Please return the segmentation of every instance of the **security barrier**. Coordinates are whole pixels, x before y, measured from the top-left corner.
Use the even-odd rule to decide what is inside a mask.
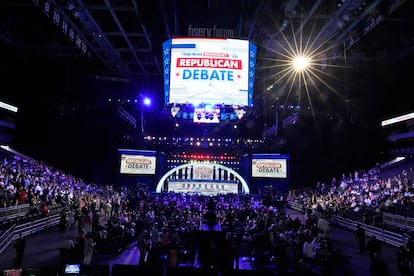
[[[287,203],[288,207],[292,209],[300,212],[303,213],[305,212],[303,205],[299,203],[291,201],[288,201]]]
[[[374,226],[361,223],[357,223],[362,226],[361,227],[365,229],[366,235],[369,237],[376,236],[378,240],[380,240],[385,243],[398,247],[406,244],[407,238],[404,234],[401,234]],[[354,220],[349,219],[335,215],[333,215],[330,220],[333,223],[341,227],[354,232],[356,230],[357,226]]]
[[[23,216],[28,214],[30,210],[30,208],[29,204],[23,204],[19,205],[2,208],[0,208],[0,216],[1,220],[5,219],[9,219],[14,217]]]
[[[21,235],[23,236],[27,236],[38,232],[58,225],[60,221],[60,214],[58,213],[53,215],[47,216],[40,219],[16,225],[16,224],[11,227],[0,236],[0,254],[17,238]]]
[[[406,235],[395,232],[361,222],[357,223],[362,226],[360,227],[364,228],[368,237],[376,236],[378,240],[380,240],[385,243],[398,247],[406,244],[408,238]],[[385,224],[396,226],[402,229],[411,229],[410,226],[414,231],[414,218],[410,218],[392,214],[384,213],[383,220]],[[350,231],[355,232],[357,225],[355,220],[354,220],[337,215],[332,215],[330,222]],[[303,205],[296,202],[288,201],[288,207],[297,211],[304,213]]]
[[[398,228],[405,231],[409,230],[410,231],[414,231],[414,218],[412,217],[408,217],[394,214],[386,212],[384,212],[383,215],[383,223],[386,225]]]

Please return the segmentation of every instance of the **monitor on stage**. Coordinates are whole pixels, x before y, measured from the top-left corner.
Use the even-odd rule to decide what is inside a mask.
[[[251,176],[254,178],[277,178],[286,179],[288,176],[288,167],[289,155],[279,154],[252,154],[251,163]]]
[[[156,151],[142,150],[122,149],[118,150],[120,157],[120,173],[123,174],[149,175],[154,175],[156,171]]]

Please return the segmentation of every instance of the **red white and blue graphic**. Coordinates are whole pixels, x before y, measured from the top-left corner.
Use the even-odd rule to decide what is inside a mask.
[[[288,165],[289,155],[279,154],[253,154],[251,161],[251,176],[255,178],[288,178]]]
[[[232,105],[243,106],[251,106],[254,84],[256,57],[256,46],[247,40],[233,39],[189,38],[176,38],[163,43],[165,104],[182,104],[189,103],[195,105],[203,103]]]

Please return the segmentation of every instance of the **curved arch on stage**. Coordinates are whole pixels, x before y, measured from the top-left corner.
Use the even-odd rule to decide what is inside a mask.
[[[242,176],[232,169],[222,165],[218,164],[202,163],[203,165],[210,166],[213,168],[218,168],[226,171],[234,176],[234,177],[241,182],[243,192],[247,194],[250,193],[250,189],[247,183]],[[162,192],[162,188],[164,184],[165,181],[172,175],[182,169],[188,168],[195,165],[199,165],[201,163],[188,163],[176,167],[168,171],[158,182],[156,186],[156,192],[158,193]]]

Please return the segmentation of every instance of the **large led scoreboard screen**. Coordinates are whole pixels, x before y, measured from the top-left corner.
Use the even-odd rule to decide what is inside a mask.
[[[120,173],[123,174],[152,175],[156,173],[156,151],[139,150],[119,149],[118,151],[120,155]]]
[[[165,104],[184,104],[189,103],[195,105],[202,103],[244,106],[252,106],[254,78],[256,61],[256,46],[247,40],[231,39],[199,38],[174,38],[163,43],[164,79]]]
[[[288,164],[289,156],[280,154],[253,154],[251,161],[251,176],[260,178],[288,178]]]

